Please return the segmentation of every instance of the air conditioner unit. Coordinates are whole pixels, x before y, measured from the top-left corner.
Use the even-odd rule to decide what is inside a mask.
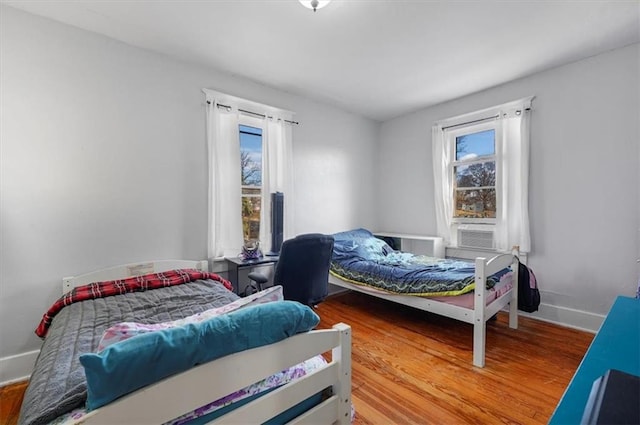
[[[494,232],[493,228],[487,228],[487,226],[482,226],[462,225],[458,227],[457,241],[459,247],[485,249],[495,249],[494,238]]]

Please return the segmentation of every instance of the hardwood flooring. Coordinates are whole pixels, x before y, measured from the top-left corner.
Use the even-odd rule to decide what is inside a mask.
[[[356,409],[356,424],[546,424],[593,338],[592,334],[520,317],[518,330],[509,329],[507,313],[500,313],[497,321],[489,322],[487,332],[486,366],[482,369],[472,366],[472,325],[417,310],[365,295],[353,292],[333,297],[318,306],[317,311],[322,318],[321,327],[328,327],[342,321],[352,326],[352,399]]]
[[[357,293],[347,293],[331,297],[319,305],[317,311],[322,320],[320,327],[325,328],[341,321],[352,326],[352,397],[356,410],[355,424],[546,424],[593,338],[592,334],[521,317],[518,330],[509,329],[507,314],[500,313],[497,321],[488,323],[486,365],[484,369],[472,366],[472,326],[467,324]],[[0,388],[0,425],[16,425],[26,382]]]
[[[13,425],[17,423],[24,392],[27,386],[27,381],[17,383],[4,387],[0,387],[0,425]]]

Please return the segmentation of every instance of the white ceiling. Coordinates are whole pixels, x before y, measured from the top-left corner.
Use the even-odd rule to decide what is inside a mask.
[[[183,60],[198,63],[250,79],[281,90],[329,103],[373,119],[381,121],[494,86],[547,69],[640,41],[640,1],[414,1],[336,0],[315,13],[301,6],[297,0],[175,1],[126,0],[96,1],[1,1],[5,4]]]

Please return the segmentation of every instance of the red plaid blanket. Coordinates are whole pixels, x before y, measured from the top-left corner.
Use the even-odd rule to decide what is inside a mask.
[[[221,282],[227,289],[232,290],[232,286],[230,282],[224,279],[217,274],[188,269],[181,269],[132,277],[111,281],[95,282],[87,285],[79,286],[64,295],[55,302],[44,315],[35,332],[39,337],[44,338],[52,321],[54,316],[66,306],[76,302],[132,292],[140,292],[153,289],[178,285],[202,279],[209,279]]]

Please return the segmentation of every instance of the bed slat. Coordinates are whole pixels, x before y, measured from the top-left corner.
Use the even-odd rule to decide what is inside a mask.
[[[335,421],[336,413],[339,409],[340,400],[337,396],[333,396],[288,423],[288,425],[306,425],[327,424]],[[344,420],[340,420],[336,422],[342,425],[346,425],[350,423],[350,416]]]
[[[284,386],[251,402],[246,405],[234,410],[212,422],[212,424],[237,423],[238,424],[254,424],[263,423],[286,410],[290,407],[299,403],[330,386],[336,382],[339,377],[339,368],[337,363],[332,363],[325,368],[314,372]]]

